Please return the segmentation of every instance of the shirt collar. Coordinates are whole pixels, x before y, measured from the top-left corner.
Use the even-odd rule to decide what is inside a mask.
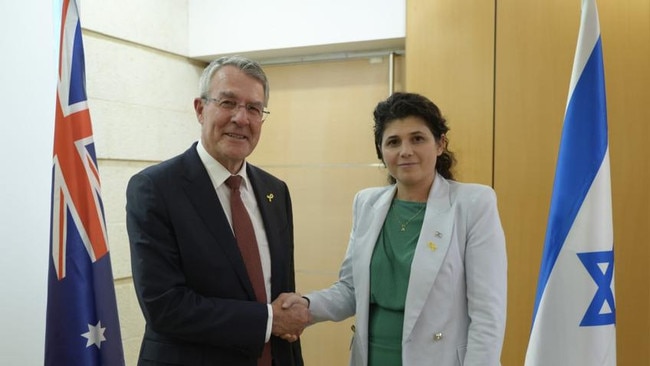
[[[196,148],[197,152],[211,179],[216,188],[224,184],[226,180],[232,175],[225,167],[210,155],[202,144],[203,143],[199,140]],[[236,175],[240,175],[243,179],[242,187],[246,188],[250,186],[247,175],[247,162],[244,161],[240,170]]]

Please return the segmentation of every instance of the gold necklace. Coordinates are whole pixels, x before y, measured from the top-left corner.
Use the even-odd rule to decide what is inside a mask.
[[[426,206],[426,204],[425,204],[410,218],[405,222],[401,222],[398,217],[398,221],[400,222],[400,231],[404,232],[405,230],[406,232],[407,227],[413,219],[417,217],[424,209]]]

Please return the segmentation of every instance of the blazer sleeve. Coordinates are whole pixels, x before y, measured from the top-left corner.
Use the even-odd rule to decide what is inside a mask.
[[[223,274],[197,273],[187,257],[198,247],[188,232],[196,231],[197,225],[190,217],[181,219],[191,212],[187,202],[178,197],[180,190],[173,189],[174,183],[169,179],[161,179],[156,174],[138,173],[128,182],[126,211],[127,217],[127,228],[130,244],[133,279],[138,300],[147,323],[147,328],[155,332],[157,337],[167,337],[175,342],[181,341],[233,349],[247,354],[258,355],[263,347],[268,313],[266,305],[230,296],[224,296],[204,290],[213,286],[214,278]],[[203,289],[197,292],[195,278],[204,278]],[[188,274],[191,270],[194,283],[191,287],[188,283]],[[227,261],[221,257],[221,266],[228,266]],[[193,261],[201,260],[198,254],[194,254]],[[200,239],[205,241],[214,240],[209,238]]]
[[[471,197],[471,203],[467,213],[468,231],[465,256],[468,310],[470,321],[468,332],[468,344],[464,365],[500,366],[500,357],[505,329],[507,292],[507,264],[505,238],[498,212],[495,192],[489,187],[484,188]]]

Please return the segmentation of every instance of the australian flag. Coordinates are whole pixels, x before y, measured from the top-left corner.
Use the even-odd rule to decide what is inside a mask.
[[[81,28],[76,0],[63,0],[59,60],[52,175],[50,248],[44,365],[124,366],[124,359],[103,207],[100,191],[100,181],[85,88],[85,70]]]
[[[525,366],[616,366],[616,315],[614,283],[614,253],[608,134],[602,46],[598,16],[595,0],[582,0],[582,16],[559,152],[545,242],[536,296],[532,327],[525,362]]]

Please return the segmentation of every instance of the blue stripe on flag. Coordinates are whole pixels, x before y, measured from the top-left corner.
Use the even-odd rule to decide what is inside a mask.
[[[599,37],[571,96],[566,112],[559,152],[543,255],[536,296],[533,317],[534,324],[542,295],[549,277],[570,229],[590,187],[601,165],[607,149],[608,142],[604,74],[601,39]]]

